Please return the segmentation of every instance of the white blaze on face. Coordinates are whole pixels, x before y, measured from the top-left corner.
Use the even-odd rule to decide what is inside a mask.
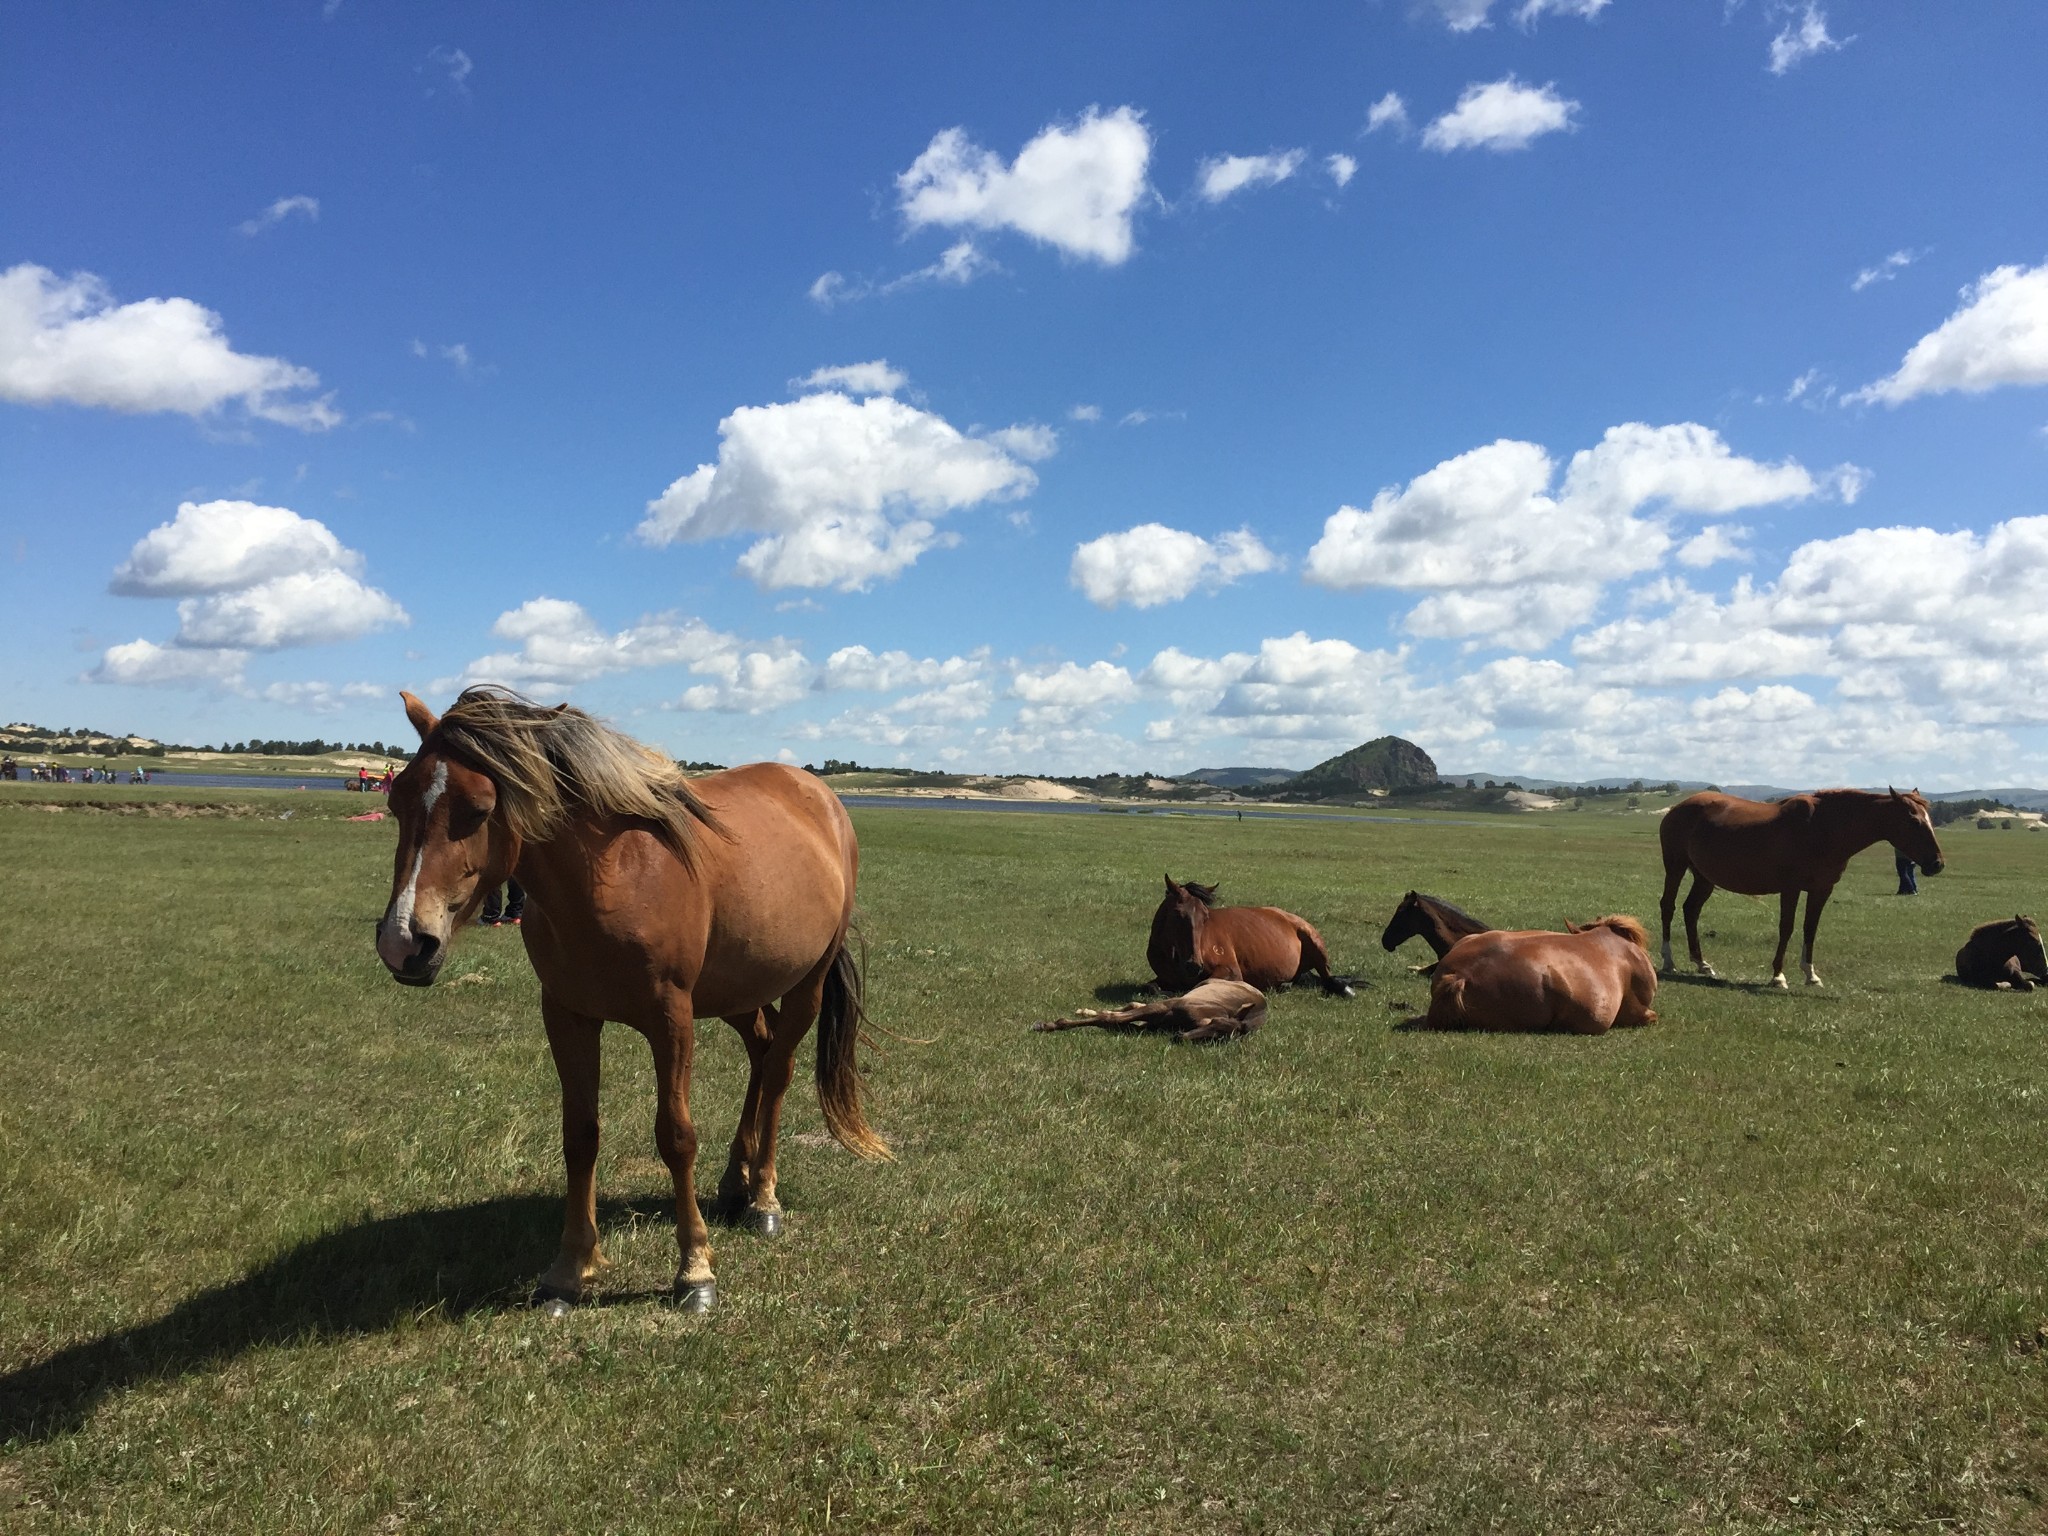
[[[435,805],[446,789],[447,769],[445,762],[436,764],[432,778],[422,798],[421,844],[417,850],[405,885],[392,902],[379,937],[380,951],[387,943],[395,952],[410,947],[413,935],[411,925],[417,898],[417,884],[423,865],[426,821]],[[403,963],[403,954],[394,962],[388,953],[384,956],[390,964]]]

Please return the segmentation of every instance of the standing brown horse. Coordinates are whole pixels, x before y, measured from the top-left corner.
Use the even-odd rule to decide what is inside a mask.
[[[1629,915],[1611,915],[1583,928],[1567,924],[1567,934],[1539,931],[1489,931],[1460,939],[1437,965],[1426,1022],[1429,1028],[1511,1031],[1563,1030],[1586,1035],[1652,1023],[1657,979],[1648,954],[1648,934],[1640,922]]]
[[[530,894],[521,936],[541,985],[541,1012],[561,1084],[567,1211],[559,1255],[538,1282],[536,1304],[578,1301],[601,1266],[595,1208],[600,1032],[604,1020],[624,1022],[651,1042],[657,1078],[656,1144],[672,1176],[680,1258],[673,1295],[686,1310],[707,1311],[716,1299],[708,1235],[692,1182],[698,1141],[688,1102],[696,1020],[721,1016],[740,1033],[750,1059],[750,1080],[718,1200],[768,1236],[782,1228],[774,1162],[780,1111],[799,1041],[817,1019],[816,1080],[826,1126],[842,1145],[863,1158],[887,1158],[887,1147],[865,1121],[854,1054],[862,1020],[862,976],[847,945],[859,855],[841,803],[814,776],[777,764],[756,764],[689,782],[671,761],[567,705],[544,709],[502,689],[470,688],[438,719],[414,695],[401,694],[422,746],[390,791],[399,830],[392,898],[378,929],[377,951],[398,982],[422,987],[435,980],[456,933],[473,919],[486,894],[514,874]]]
[[[1786,988],[1784,966],[1801,891],[1807,893],[1802,959],[1807,985],[1822,984],[1812,962],[1820,913],[1853,856],[1875,843],[1886,840],[1932,875],[1940,873],[1944,863],[1925,800],[1917,790],[1906,794],[1837,789],[1790,796],[1765,804],[1710,791],[1695,794],[1668,810],[1659,829],[1666,879],[1661,901],[1664,970],[1672,972],[1671,924],[1678,888],[1689,868],[1694,878],[1683,907],[1690,957],[1702,975],[1716,975],[1702,955],[1698,932],[1698,914],[1717,885],[1745,895],[1780,895],[1780,937],[1773,965],[1773,984]]]
[[[1351,987],[1331,974],[1324,941],[1312,924],[1293,914],[1274,907],[1215,908],[1216,886],[1177,883],[1165,876],[1166,893],[1154,916],[1146,957],[1161,987],[1181,993],[1208,979],[1243,981],[1262,990],[1284,985],[1314,973],[1325,994],[1353,996]]]

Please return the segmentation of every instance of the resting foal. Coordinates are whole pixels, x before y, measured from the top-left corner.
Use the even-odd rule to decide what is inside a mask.
[[[1144,1030],[1164,1029],[1173,1031],[1176,1041],[1189,1043],[1241,1037],[1258,1029],[1266,1021],[1267,1005],[1264,994],[1256,987],[1237,981],[1212,980],[1203,982],[1181,997],[1133,1005],[1113,1011],[1078,1010],[1074,1016],[1034,1024],[1033,1030],[1043,1032],[1091,1026]]]

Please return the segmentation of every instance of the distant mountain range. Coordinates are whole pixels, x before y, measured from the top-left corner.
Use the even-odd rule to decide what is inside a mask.
[[[1425,754],[1400,738],[1387,737],[1351,750],[1303,772],[1275,767],[1241,766],[1198,769],[1179,778],[1231,790],[1258,789],[1337,793],[1361,787],[1392,787],[1385,780],[1392,778],[1404,784],[1423,782],[1422,769],[1431,762]],[[1709,781],[1662,778],[1640,775],[1566,779],[1494,769],[1438,772],[1435,778],[1445,786],[1512,782],[1523,788],[1537,791],[1568,787],[1625,788],[1634,783],[1661,784],[1676,782],[1682,792],[1690,793],[1710,788]],[[2048,812],[2048,788],[2011,787],[1928,792],[1928,799],[1943,801],[1978,799],[1996,800],[2020,809]],[[1796,788],[1760,783],[1729,783],[1712,786],[1743,798],[1768,800],[1799,792]]]

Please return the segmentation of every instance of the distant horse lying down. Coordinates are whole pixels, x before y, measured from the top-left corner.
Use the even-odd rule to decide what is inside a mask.
[[[1033,1024],[1033,1030],[1043,1032],[1093,1026],[1145,1030],[1173,1030],[1176,1041],[1191,1043],[1241,1037],[1258,1029],[1267,1020],[1267,999],[1258,988],[1239,981],[1211,980],[1203,982],[1181,997],[1137,1004],[1107,1012],[1084,1009],[1069,1017]]]
[[[1992,989],[2004,983],[2020,993],[2033,991],[2036,981],[2048,982],[2048,956],[2036,921],[2018,914],[2012,919],[1986,923],[1975,928],[1956,957],[1956,976],[1963,984]]]
[[[1569,932],[1499,931],[1471,935],[1458,941],[1437,965],[1426,1022],[1428,1028],[1512,1031],[1560,1030],[1595,1035],[1613,1028],[1646,1025],[1658,1017],[1650,1007],[1658,987],[1644,926],[1632,916],[1612,915],[1584,928],[1568,925]]]
[[[1410,937],[1422,936],[1440,961],[1458,939],[1471,934],[1492,931],[1492,926],[1440,898],[1410,890],[1404,897],[1384,930],[1381,941],[1383,950],[1391,953]],[[1436,965],[1415,968],[1419,975],[1433,975]]]
[[[1243,981],[1262,990],[1288,984],[1314,973],[1326,994],[1352,996],[1351,986],[1331,974],[1326,948],[1318,931],[1301,917],[1274,907],[1215,908],[1216,886],[1177,883],[1167,874],[1165,896],[1155,913],[1146,957],[1162,989],[1181,993],[1208,979]]]

